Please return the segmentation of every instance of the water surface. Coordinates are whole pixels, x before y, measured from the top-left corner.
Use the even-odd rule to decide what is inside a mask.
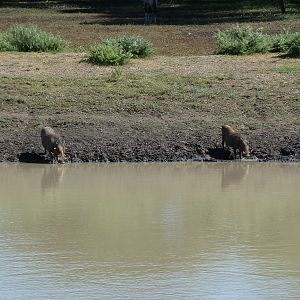
[[[233,163],[124,164],[46,165],[12,164],[0,164],[0,299],[240,299],[300,299],[300,164],[265,164],[237,162]]]

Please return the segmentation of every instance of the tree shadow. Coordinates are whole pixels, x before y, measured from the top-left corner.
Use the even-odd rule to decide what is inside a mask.
[[[245,14],[243,13],[226,12],[212,13],[211,12],[192,15],[181,15],[177,14],[177,15],[165,13],[162,9],[157,16],[157,25],[206,25],[218,23],[237,23],[260,22],[269,22],[277,20],[282,20],[282,16],[279,14],[270,13],[262,15],[260,11]],[[138,11],[139,17],[134,16],[122,15],[123,14],[117,15],[118,14],[111,15],[107,14],[100,17],[96,16],[91,20],[81,22],[82,25],[93,25],[97,24],[102,25],[124,25],[128,24],[137,25],[144,23],[144,19],[140,12]]]
[[[274,56],[274,58],[287,59],[292,59],[299,58],[299,56],[295,56],[287,54],[279,54],[276,56]]]
[[[159,0],[158,17],[158,24],[165,25],[177,25],[202,24],[221,23],[244,22],[272,21],[283,19],[276,1],[265,0],[249,2],[245,0],[205,0],[201,1],[193,0]],[[143,24],[144,20],[144,14],[142,0],[76,0],[5,0],[0,3],[0,7],[14,7],[27,8],[54,9],[63,14],[80,14],[84,15],[91,14],[88,20],[80,22],[82,24],[96,24],[111,25],[134,24]],[[300,9],[300,3],[296,0],[287,1],[287,14],[297,13]]]

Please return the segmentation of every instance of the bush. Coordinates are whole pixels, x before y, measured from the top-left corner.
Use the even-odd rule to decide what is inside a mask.
[[[16,49],[8,42],[7,37],[5,34],[1,34],[3,35],[0,35],[0,52],[11,51],[15,51]]]
[[[300,34],[297,34],[292,40],[290,44],[290,46],[287,52],[287,56],[290,57],[300,57]]]
[[[104,41],[104,44],[115,45],[116,45],[120,46],[123,50],[125,52],[130,54],[132,58],[143,58],[152,56],[155,52],[155,51],[152,44],[146,41],[142,38],[138,36],[125,36],[117,39],[109,39]]]
[[[283,30],[281,33],[272,37],[272,47],[271,51],[274,52],[287,52],[288,50],[291,46],[293,40],[298,36],[299,36],[299,33],[291,33],[287,30]]]
[[[16,26],[9,29],[6,33],[1,35],[2,45],[7,45],[4,47],[0,47],[3,51],[8,51],[33,52],[58,52],[62,51],[67,47],[67,43],[63,39],[58,36],[53,36],[53,35],[43,31],[35,26],[29,27]]]
[[[219,31],[214,35],[217,40],[220,49],[219,54],[240,55],[245,55],[257,53],[265,53],[271,50],[271,37],[263,33],[261,29],[255,30],[249,27],[242,28],[238,26],[231,29],[224,31]]]
[[[130,58],[129,54],[124,52],[118,45],[110,44],[99,44],[99,45],[92,47],[89,54],[88,61],[95,64],[100,65],[122,65],[128,62]]]

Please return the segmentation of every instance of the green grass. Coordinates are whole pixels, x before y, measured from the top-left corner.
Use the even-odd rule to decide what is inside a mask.
[[[293,80],[272,82],[268,85],[258,86],[254,83],[247,86],[240,86],[237,75],[230,74],[221,76],[179,75],[162,72],[155,72],[147,75],[141,74],[124,74],[116,68],[111,72],[121,72],[115,81],[109,79],[111,75],[94,78],[56,79],[51,77],[41,80],[29,78],[3,78],[0,88],[5,92],[0,94],[0,100],[7,111],[17,109],[25,111],[33,111],[36,115],[40,111],[53,113],[57,112],[64,113],[75,112],[109,114],[148,114],[152,112],[167,114],[184,114],[190,112],[219,117],[226,115],[237,115],[259,119],[268,118],[275,120],[298,110],[297,95],[284,92],[296,84],[296,78]],[[299,67],[282,67],[273,71],[285,75],[299,73]]]
[[[289,66],[287,67],[281,67],[277,69],[276,69],[279,73],[284,74],[299,74],[300,72],[300,66],[291,67]]]
[[[107,82],[117,82],[122,79],[122,68],[120,66],[116,66],[111,72],[109,76],[107,76]]]
[[[0,122],[0,128],[2,129],[7,128],[13,125],[17,122],[19,122],[16,118],[8,117],[1,117]]]

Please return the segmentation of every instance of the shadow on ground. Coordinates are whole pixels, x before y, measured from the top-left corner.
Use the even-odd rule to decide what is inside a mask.
[[[202,1],[196,0],[158,0],[158,24],[177,25],[223,23],[244,22],[272,21],[283,18],[280,11],[277,1],[264,0],[251,2],[244,0],[206,0]],[[144,20],[144,14],[143,5],[141,0],[129,0],[125,1],[121,0],[43,0],[27,0],[23,1],[17,0],[5,0],[0,2],[0,7],[38,8],[41,9],[53,9],[64,14],[96,14],[92,19],[82,22],[82,24],[104,24],[108,25],[129,24],[143,24]],[[296,0],[286,0],[287,15],[297,15],[300,10],[300,3]]]
[[[208,151],[209,155],[213,158],[219,160],[232,160],[233,158],[232,154],[231,153],[228,149],[218,148],[209,148]]]
[[[20,154],[18,158],[19,158],[19,162],[26,163],[34,163],[43,164],[47,164],[51,163],[51,160],[47,159],[41,154],[40,154],[33,152],[24,152]]]

